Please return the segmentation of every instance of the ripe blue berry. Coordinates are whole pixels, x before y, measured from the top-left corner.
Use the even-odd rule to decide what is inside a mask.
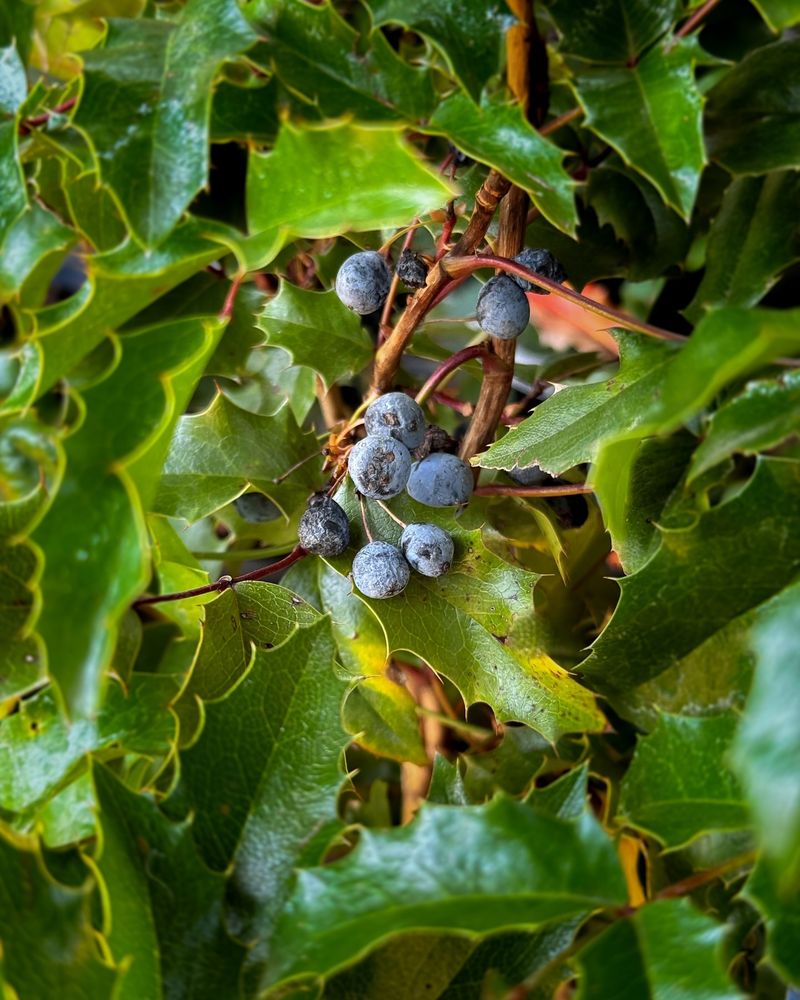
[[[250,492],[242,495],[234,500],[234,507],[241,518],[250,523],[261,523],[275,520],[281,516],[281,511],[274,503],[261,493],[257,492]]]
[[[383,599],[395,596],[404,590],[410,580],[410,568],[401,551],[391,544],[381,541],[373,541],[364,546],[355,556],[352,567],[352,573],[354,584],[361,593],[370,598]]]
[[[406,526],[400,540],[400,547],[407,561],[414,570],[427,577],[437,577],[447,572],[453,560],[454,548],[453,540],[449,533],[440,527],[426,523],[413,523]]]
[[[358,442],[351,451],[348,462],[349,473],[358,491],[366,497],[373,499],[387,499],[398,495],[405,487],[408,481],[412,462],[410,453],[404,444],[387,435],[370,435]]]
[[[548,250],[541,248],[533,249],[527,248],[513,258],[515,262],[550,279],[559,283],[563,283],[567,277],[565,270],[559,260]],[[538,287],[526,279],[513,274],[512,279],[525,291],[546,295],[551,294],[548,290]]]
[[[323,494],[317,494],[310,500],[307,508],[300,520],[298,528],[298,542],[306,551],[325,556],[336,556],[344,552],[349,543],[349,526],[346,513],[335,501]]]
[[[364,415],[365,428],[368,435],[388,435],[403,443],[410,450],[420,447],[425,437],[426,421],[422,409],[411,397],[401,392],[392,392],[379,397],[368,407]]]
[[[473,473],[471,467],[455,455],[443,452],[435,452],[414,465],[408,480],[407,491],[412,498],[423,504],[433,507],[444,507],[462,504],[468,502],[473,490]]]
[[[526,467],[516,467],[508,472],[510,478],[520,485],[527,486],[538,486],[555,482],[553,477],[535,465]]]
[[[367,315],[381,308],[388,295],[391,279],[389,268],[383,256],[374,251],[363,251],[350,256],[340,267],[335,283],[335,289],[339,298],[345,306],[360,315]]]
[[[476,309],[479,326],[488,335],[505,340],[513,339],[521,335],[529,323],[530,317],[530,310],[525,294],[519,285],[505,274],[490,278],[483,287],[478,297]]]

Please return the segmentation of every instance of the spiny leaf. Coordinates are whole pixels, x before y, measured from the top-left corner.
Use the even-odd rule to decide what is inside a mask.
[[[678,13],[678,4],[673,0],[603,0],[588,7],[579,0],[551,0],[548,7],[561,36],[561,51],[594,61],[625,63],[636,59],[639,54],[667,30]]]
[[[415,700],[405,687],[383,676],[373,676],[360,681],[349,694],[343,706],[343,724],[348,733],[357,739],[359,744],[377,755],[424,766],[428,760],[420,730],[420,723]]]

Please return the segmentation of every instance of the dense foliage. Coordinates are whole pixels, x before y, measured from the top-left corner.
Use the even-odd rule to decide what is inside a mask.
[[[9,0],[0,6],[0,989],[4,1000],[282,996],[394,1000],[494,998],[782,998],[800,978],[800,372],[800,44],[798,0],[595,0],[324,0]],[[406,461],[401,482],[359,499],[346,468],[368,402],[390,390],[416,395],[430,428],[425,439],[371,436]],[[377,251],[401,274],[371,300],[339,268],[362,250]],[[456,452],[480,474],[468,504],[448,507],[445,484],[465,497]],[[392,580],[375,582],[375,552],[391,560]],[[361,590],[350,576],[357,550],[365,551]]]

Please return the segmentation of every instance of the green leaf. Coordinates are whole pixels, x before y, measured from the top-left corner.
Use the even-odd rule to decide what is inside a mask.
[[[705,160],[702,133],[702,100],[694,80],[694,69],[697,52],[695,42],[675,43],[668,51],[657,45],[634,65],[607,67],[597,66],[582,68],[575,81],[576,95],[586,114],[586,124],[620,153],[623,159],[651,181],[667,203],[686,219],[690,217]]]
[[[672,346],[638,335],[617,333],[616,338],[620,346],[620,365],[618,373],[607,380],[563,389],[538,406],[532,414],[474,461],[482,467],[510,469],[536,464],[552,475],[557,475],[579,464],[594,460],[600,441],[635,428],[642,421],[655,392],[662,382],[666,368],[674,361],[675,352]]]
[[[413,929],[444,929],[477,935],[512,928],[534,927],[601,907],[623,903],[626,891],[611,842],[588,813],[573,823],[538,814],[523,804],[501,797],[482,807],[424,806],[411,826],[384,832],[362,831],[358,845],[348,857],[331,865],[300,872],[271,944],[266,974],[266,983],[273,984],[305,974],[325,975],[359,957],[393,933]],[[457,872],[459,877],[442,879],[442,871]]]
[[[800,157],[800,99],[795,88],[786,85],[787,81],[795,79],[800,68],[800,39],[789,37],[770,45],[761,47],[748,54],[709,92],[705,112],[706,142],[709,156],[735,174],[760,174],[770,170],[797,167]]]
[[[740,785],[726,763],[739,716],[727,714],[702,718],[664,714],[652,735],[639,740],[632,764],[622,782],[618,816],[630,825],[653,835],[669,848],[677,848],[710,831],[744,829],[749,825],[749,816]]]
[[[463,788],[469,802],[477,804],[492,797],[498,789],[510,795],[518,796],[528,791],[537,773],[541,770],[550,747],[546,740],[533,730],[519,726],[505,726],[502,742],[492,750],[461,755],[463,763]]]
[[[429,116],[436,102],[430,70],[411,67],[398,56],[381,31],[374,31],[361,37],[338,13],[331,2],[315,4],[293,0],[248,0],[245,9],[261,30],[262,41],[251,53],[252,58],[273,70],[291,92],[304,96],[308,105],[316,106],[325,117],[349,115],[363,121],[381,121],[406,118],[412,121]]]
[[[456,3],[452,0],[442,3],[437,0],[421,0],[410,6],[402,0],[370,0],[369,5],[375,25],[379,26],[389,23],[400,24],[415,31],[433,43],[441,52],[456,76],[475,101],[479,100],[484,86],[500,69],[503,61],[505,33],[514,22],[507,5],[499,0],[470,0]]]
[[[177,738],[177,721],[169,707],[179,691],[174,678],[134,673],[127,694],[117,681],[109,685],[105,702],[95,720],[76,720],[69,724],[60,712],[52,690],[48,689],[20,703],[19,711],[5,719],[0,727],[0,808],[19,813],[31,810],[85,771],[88,753],[100,754],[106,760],[132,753],[154,757],[169,753]]]
[[[18,129],[16,117],[11,120],[0,122],[0,246],[5,239],[10,229],[28,205],[24,176],[19,160],[18,145]]]
[[[625,63],[633,60],[646,48],[666,32],[678,14],[678,4],[673,0],[601,0],[589,7],[577,0],[549,0],[548,9],[561,35],[560,50],[592,61]]]
[[[538,577],[498,557],[484,545],[479,532],[461,529],[451,512],[439,512],[404,498],[396,498],[391,507],[407,523],[417,520],[439,524],[451,533],[456,545],[455,560],[448,574],[434,580],[415,575],[403,594],[384,602],[361,598],[377,617],[386,633],[390,650],[410,650],[456,684],[467,705],[480,701],[488,702],[501,721],[513,720],[525,723],[552,740],[569,731],[602,728],[604,721],[591,693],[576,683],[569,673],[544,654],[528,651],[524,646],[518,651],[497,640],[510,634],[515,621],[533,616],[533,587]],[[355,547],[367,540],[359,529],[361,515],[350,483],[335,496],[348,513],[351,525],[351,542]],[[397,542],[401,529],[377,506],[370,505],[371,528],[380,539]],[[343,576],[349,571],[351,561],[345,557],[330,561]]]
[[[12,225],[5,238],[0,255],[0,301],[6,301],[19,292],[26,280],[45,257],[66,249],[75,242],[76,237],[72,230],[61,223],[58,218],[35,201]]]
[[[309,460],[279,484],[276,480],[303,459],[320,452],[315,435],[301,431],[287,405],[271,416],[263,416],[238,408],[223,393],[218,393],[209,407],[200,413],[183,416],[179,421],[170,445],[158,487],[155,508],[158,512],[195,521],[229,503],[250,485],[268,496],[284,509],[290,510],[300,505],[318,484],[318,463]]]
[[[762,16],[773,31],[777,32],[786,27],[790,27],[800,21],[800,6],[796,0],[753,0],[754,6],[758,9]]]
[[[623,594],[610,622],[593,647],[591,655],[581,666],[581,672],[604,690],[621,693],[655,677],[677,663],[727,625],[769,599],[792,581],[800,568],[800,465],[782,459],[760,459],[752,478],[740,492],[702,515],[693,526],[677,530],[662,529],[662,543],[656,555],[634,575],[620,582]],[[697,605],[697,593],[704,594],[701,609]],[[769,559],[762,558],[764,552],[772,553]]]
[[[361,746],[375,754],[400,761],[409,761],[424,767],[428,761],[422,738],[415,700],[406,688],[386,677],[374,676],[360,681],[349,694],[343,706],[343,726]]]
[[[577,222],[574,194],[575,183],[562,165],[564,152],[539,134],[528,122],[518,104],[503,103],[485,98],[479,105],[463,93],[455,93],[441,102],[427,124],[420,126],[426,132],[444,135],[447,139],[468,155],[498,170],[529,193],[534,204],[553,225],[568,234],[574,234]]]
[[[101,813],[102,836],[95,864],[103,884],[108,947],[119,964],[129,964],[118,998],[122,1000],[176,996],[211,998],[226,994],[236,981],[245,950],[229,938],[222,924],[225,877],[207,870],[197,855],[188,823],[174,824],[167,820],[150,797],[130,791],[104,767],[94,768],[94,780]]]
[[[285,121],[271,153],[249,155],[246,196],[249,232],[258,236],[249,242],[250,267],[268,263],[288,239],[298,236],[318,238],[337,235],[349,231],[364,231],[408,224],[408,220],[441,206],[454,194],[445,181],[418,159],[396,128],[378,127],[366,128],[347,123],[333,123],[317,127],[299,128]]]
[[[726,190],[722,205],[709,234],[705,275],[686,314],[692,320],[698,320],[703,312],[724,305],[751,306],[760,301],[778,279],[780,273],[800,256],[800,240],[795,219],[800,212],[800,175],[795,171],[783,171],[759,177],[739,178]]]
[[[766,955],[768,959],[781,973],[787,981],[794,983],[800,981],[800,955],[798,955],[797,942],[800,931],[800,906],[796,890],[789,893],[779,891],[774,871],[764,859],[758,862],[745,887],[743,895],[752,902],[764,916],[767,930]]]
[[[61,490],[33,537],[46,556],[41,585],[44,603],[39,629],[48,647],[49,671],[73,714],[91,716],[98,707],[103,674],[113,652],[118,621],[131,600],[140,593],[147,581],[148,549],[142,508],[152,497],[170,433],[225,325],[217,321],[185,320],[151,328],[124,338],[120,345],[121,359],[111,375],[84,393],[86,413],[80,428],[66,441],[67,470]]]
[[[693,481],[720,462],[737,453],[754,454],[776,446],[800,428],[800,372],[786,372],[774,380],[764,380],[748,383],[744,390],[717,410],[711,418],[706,435],[694,455],[687,480]]]
[[[796,893],[800,879],[800,779],[796,765],[800,742],[794,721],[800,708],[800,660],[796,641],[800,615],[800,587],[796,586],[781,596],[768,616],[757,625],[752,640],[758,660],[753,685],[735,742],[733,764],[742,779],[757,827],[766,863],[771,869],[779,895],[787,898]]]
[[[117,995],[119,973],[101,956],[91,918],[92,883],[88,881],[77,887],[58,884],[47,872],[42,858],[34,844],[28,840],[14,839],[0,830],[0,936],[3,946],[0,982],[6,992],[10,988],[15,996],[37,998],[60,996],[67,1000],[110,1000]]]
[[[269,345],[282,348],[290,354],[294,363],[310,367],[320,375],[328,388],[347,375],[359,372],[368,364],[373,352],[372,344],[358,317],[342,304],[334,291],[320,292],[306,291],[283,280],[277,296],[268,302],[259,318],[258,326],[267,333]]]
[[[221,870],[234,862],[229,897],[236,903],[232,926],[239,937],[268,934],[286,898],[294,866],[318,862],[328,842],[340,828],[335,802],[344,777],[339,762],[348,739],[341,726],[340,707],[345,688],[334,672],[334,645],[328,618],[321,618],[292,632],[282,645],[270,651],[257,650],[250,671],[226,698],[207,707],[205,727],[199,741],[181,756],[181,776],[175,806],[193,810],[193,834],[203,856],[214,869]]]
[[[27,82],[25,68],[15,45],[11,44],[0,49],[0,113],[6,115],[13,115],[24,101],[27,94]]]
[[[691,996],[692,1000],[735,1000],[741,995],[728,979],[723,968],[722,950],[725,927],[694,908],[688,899],[654,901],[638,909],[632,917],[614,922],[610,928],[592,940],[578,953],[581,970],[579,1000],[670,1000],[675,997]]]
[[[87,135],[98,157],[102,178],[113,190],[133,231],[146,246],[157,245],[171,232],[196,193],[207,183],[209,124],[213,81],[221,62],[250,46],[256,39],[234,0],[221,0],[211,6],[201,0],[189,0],[176,24],[163,20],[110,19],[104,47],[84,54],[84,91],[73,123]]]

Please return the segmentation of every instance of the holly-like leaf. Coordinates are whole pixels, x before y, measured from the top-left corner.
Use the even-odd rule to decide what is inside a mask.
[[[75,234],[54,215],[37,202],[35,202],[20,215],[7,232],[0,255],[0,301],[7,301],[20,291],[26,281],[45,257],[67,249],[76,239]]]
[[[222,61],[249,47],[256,38],[234,0],[222,0],[210,6],[202,0],[191,0],[180,12],[177,23],[159,19],[110,19],[104,46],[84,54],[84,91],[73,123],[87,135],[99,159],[102,178],[113,190],[133,231],[144,244],[151,247],[161,242],[177,224],[193,197],[207,183],[209,124],[213,80]]]
[[[706,142],[709,156],[735,174],[761,174],[771,170],[797,167],[800,157],[800,99],[795,88],[785,84],[795,78],[800,70],[800,39],[789,37],[756,49],[739,62],[709,93],[705,111]]]
[[[304,975],[326,975],[367,952],[393,932],[415,929],[458,931],[478,935],[514,928],[533,928],[608,905],[616,905],[625,900],[625,886],[611,843],[591,815],[585,814],[576,822],[568,822],[537,813],[523,804],[500,796],[485,806],[456,808],[427,805],[409,827],[383,832],[363,831],[355,851],[340,862],[302,872],[275,929],[266,968],[266,983],[274,984]],[[445,881],[439,876],[442,869],[452,873]]]
[[[250,154],[247,179],[247,210],[249,231],[255,235],[246,248],[252,268],[268,263],[287,240],[295,236],[326,237],[350,231],[364,231],[407,224],[409,219],[439,207],[453,196],[451,187],[418,159],[396,128],[376,127],[368,128],[341,122],[300,129],[287,121],[283,123],[273,150],[268,154]]]
[[[174,806],[193,810],[193,834],[203,857],[217,871],[233,865],[233,882],[229,891],[236,907],[231,926],[245,939],[268,934],[285,901],[295,865],[318,863],[328,842],[340,828],[335,802],[344,777],[339,761],[348,739],[341,726],[340,708],[345,686],[334,673],[334,645],[328,618],[321,618],[296,630],[272,651],[257,650],[250,670],[228,697],[206,707],[206,724],[198,742],[181,756],[181,780]],[[264,621],[269,625],[269,608]]]
[[[561,36],[560,50],[592,61],[625,63],[635,60],[641,52],[666,32],[678,14],[677,0],[601,0],[589,8],[578,0],[551,0],[548,9],[555,22]]]
[[[457,77],[475,101],[479,100],[484,86],[501,68],[505,32],[514,22],[507,5],[499,0],[470,0],[458,3],[450,2],[442,3],[437,0],[423,0],[410,6],[401,0],[369,0],[374,23],[379,26],[389,23],[400,24],[415,31],[432,42],[439,49]]]
[[[396,498],[391,507],[406,523],[423,521],[438,524],[451,533],[456,544],[455,560],[448,574],[435,579],[415,575],[402,595],[384,601],[362,598],[384,627],[390,650],[410,650],[456,684],[468,705],[478,701],[488,702],[501,721],[512,720],[523,722],[554,741],[562,733],[577,730],[602,728],[602,717],[591,693],[576,683],[569,673],[544,654],[504,645],[500,638],[508,637],[516,620],[533,615],[533,586],[539,577],[501,559],[484,546],[479,532],[461,529],[451,513],[425,508],[406,498]],[[350,517],[352,542],[357,546],[365,541],[353,488],[349,483],[336,496]],[[371,528],[379,538],[397,543],[402,530],[380,508],[370,504]],[[343,556],[330,562],[343,575],[349,572],[350,560]]]
[[[638,909],[633,916],[617,921],[580,951],[578,960],[582,971],[578,996],[581,1000],[603,1000],[612,996],[618,1000],[663,1000],[684,994],[689,983],[692,1000],[735,1000],[741,995],[725,974],[722,951],[725,927],[693,907],[689,899],[655,901]]]
[[[294,363],[310,367],[320,375],[327,386],[331,386],[345,376],[361,371],[371,359],[373,346],[358,317],[344,306],[333,291],[317,292],[304,290],[284,281],[277,296],[269,301],[260,315],[258,325],[267,333],[269,345],[282,348],[290,354]]]
[[[800,587],[794,586],[779,598],[767,617],[759,623],[753,634],[757,663],[753,684],[735,743],[733,763],[743,782],[763,847],[766,864],[771,868],[778,895],[787,898],[795,894],[800,883],[800,780],[795,764],[799,747],[797,728],[791,723],[800,708],[800,661],[796,640],[800,616]]]
[[[0,983],[20,997],[62,997],[66,1000],[110,1000],[118,995],[119,973],[100,952],[91,920],[92,883],[86,879],[80,886],[69,886],[57,883],[47,871],[35,843],[0,832],[0,939],[3,949],[0,971]]]
[[[633,761],[623,780],[619,808],[619,817],[632,826],[654,835],[669,848],[679,847],[709,831],[743,829],[749,826],[749,815],[740,785],[728,766],[727,760],[739,717],[729,714],[698,718],[664,714],[653,733],[638,742]]]
[[[136,1000],[143,997],[191,996],[211,999],[227,992],[237,977],[245,950],[229,938],[223,925],[224,877],[207,869],[198,857],[189,824],[169,822],[150,797],[130,791],[104,766],[94,768],[94,779],[102,820],[102,835],[95,865],[103,884],[108,947],[119,964],[129,965],[118,994],[119,1000]]]
[[[795,171],[781,171],[764,176],[738,178],[726,190],[722,205],[709,234],[705,275],[686,314],[692,321],[698,320],[704,311],[724,305],[751,306],[760,301],[778,279],[780,272],[800,256],[800,237],[796,220],[800,210],[800,174]]]
[[[262,416],[239,408],[222,393],[218,393],[209,407],[200,413],[183,416],[179,421],[169,449],[158,486],[155,509],[162,513],[194,521],[230,502],[244,491],[248,484],[267,495],[283,508],[290,510],[302,503],[318,484],[318,463],[311,459],[320,449],[314,434],[301,432],[287,405],[271,416]],[[275,482],[296,465],[297,469],[281,482]]]
[[[795,0],[753,0],[754,5],[759,11],[773,31],[777,32],[786,27],[790,27],[800,22],[800,8]]]
[[[754,454],[776,446],[800,428],[800,373],[787,371],[775,380],[762,380],[749,383],[741,393],[722,406],[711,418],[706,435],[694,454],[688,476],[690,482],[735,453]]]
[[[576,95],[586,114],[586,124],[620,153],[624,159],[653,183],[667,203],[687,220],[691,214],[705,160],[702,131],[702,100],[694,78],[696,48],[693,42],[680,42],[666,49],[657,45],[633,65],[606,67],[598,66],[582,69],[575,79]]]
[[[495,168],[529,193],[534,204],[553,225],[567,234],[575,234],[577,218],[574,196],[575,183],[562,165],[563,151],[539,134],[524,117],[519,105],[484,99],[479,105],[463,93],[455,93],[441,102],[427,124],[421,126],[425,131],[443,135],[461,150],[477,160]]]
[[[416,702],[408,689],[384,676],[373,676],[360,681],[349,694],[343,706],[343,723],[346,730],[365,748],[378,755],[401,761],[409,761],[424,767],[428,760],[421,734]]]
[[[730,623],[769,599],[792,581],[800,567],[800,466],[796,462],[778,459],[760,459],[751,480],[741,492],[705,513],[691,527],[674,530],[662,530],[662,543],[656,555],[638,572],[621,582],[622,594],[614,616],[593,647],[591,655],[581,666],[581,672],[604,690],[621,693],[655,677],[676,664]],[[698,613],[696,593],[705,595]],[[758,554],[767,551],[773,555],[766,561]]]
[[[474,463],[486,468],[510,469],[536,464],[551,475],[557,475],[581,463],[593,461],[600,441],[636,427],[642,421],[657,388],[663,381],[666,368],[674,361],[675,351],[671,346],[637,335],[617,333],[616,337],[620,346],[620,365],[618,373],[607,380],[563,389],[538,406],[531,415],[476,459]]]

